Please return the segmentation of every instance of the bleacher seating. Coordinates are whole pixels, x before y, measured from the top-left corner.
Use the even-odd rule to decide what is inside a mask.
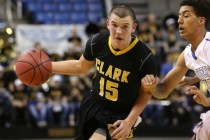
[[[105,12],[103,6],[102,0],[23,0],[23,13],[27,14],[30,13],[30,17],[31,23],[48,24],[70,24],[74,23],[79,24],[83,24],[89,22],[89,21],[97,23],[101,21],[105,16]]]

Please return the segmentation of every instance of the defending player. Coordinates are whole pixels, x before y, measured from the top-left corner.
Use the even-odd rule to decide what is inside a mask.
[[[199,79],[205,82],[208,89],[210,92],[210,61],[209,57],[210,51],[210,32],[207,31],[207,27],[209,23],[210,17],[210,0],[183,0],[180,5],[179,16],[178,20],[179,26],[179,31],[182,38],[186,40],[190,43],[181,54],[178,59],[175,67],[167,74],[163,80],[159,83],[158,79],[153,75],[148,75],[142,79],[142,84],[145,90],[149,91],[154,96],[161,99],[167,97],[171,92],[179,83],[188,70],[188,69],[192,69],[195,73]],[[194,129],[196,140],[206,140],[210,138],[210,112],[205,112],[207,113],[201,115],[202,123],[199,123]],[[191,86],[188,91],[188,95],[189,94],[193,95],[196,102],[205,106],[210,106],[210,98],[207,98],[202,91],[198,89],[194,86]]]

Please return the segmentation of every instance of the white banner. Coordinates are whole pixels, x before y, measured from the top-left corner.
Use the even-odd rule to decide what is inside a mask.
[[[77,30],[78,37],[79,36],[82,40],[83,46],[85,46],[87,39],[87,37],[85,33],[85,26],[83,25],[25,25],[21,24],[16,26],[16,38],[17,48],[16,46],[17,51],[21,52],[22,53],[28,50],[30,50],[34,49],[34,45],[36,42],[40,42],[42,47],[47,50],[48,53],[57,53],[63,56],[64,50],[65,52],[68,47],[68,38],[71,37],[73,31]]]

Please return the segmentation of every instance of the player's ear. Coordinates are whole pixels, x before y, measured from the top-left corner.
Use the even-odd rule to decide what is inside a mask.
[[[204,24],[204,26],[206,21],[205,17],[200,17],[199,20],[199,24]]]
[[[132,32],[133,33],[134,33],[137,27],[137,23],[134,23],[132,29],[133,27]]]
[[[106,21],[107,28],[110,29],[109,22],[108,18]]]

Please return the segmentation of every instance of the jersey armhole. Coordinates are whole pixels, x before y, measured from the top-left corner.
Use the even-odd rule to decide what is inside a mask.
[[[142,62],[141,66],[140,66],[138,71],[140,72],[142,67],[143,67],[144,64],[147,60],[152,54],[152,52],[143,60],[141,60]]]
[[[98,33],[94,35],[91,40],[91,45],[90,43],[91,47],[91,53],[93,57],[94,55],[93,50],[93,46],[96,45],[96,41],[99,37],[98,38],[99,34],[100,33]]]

